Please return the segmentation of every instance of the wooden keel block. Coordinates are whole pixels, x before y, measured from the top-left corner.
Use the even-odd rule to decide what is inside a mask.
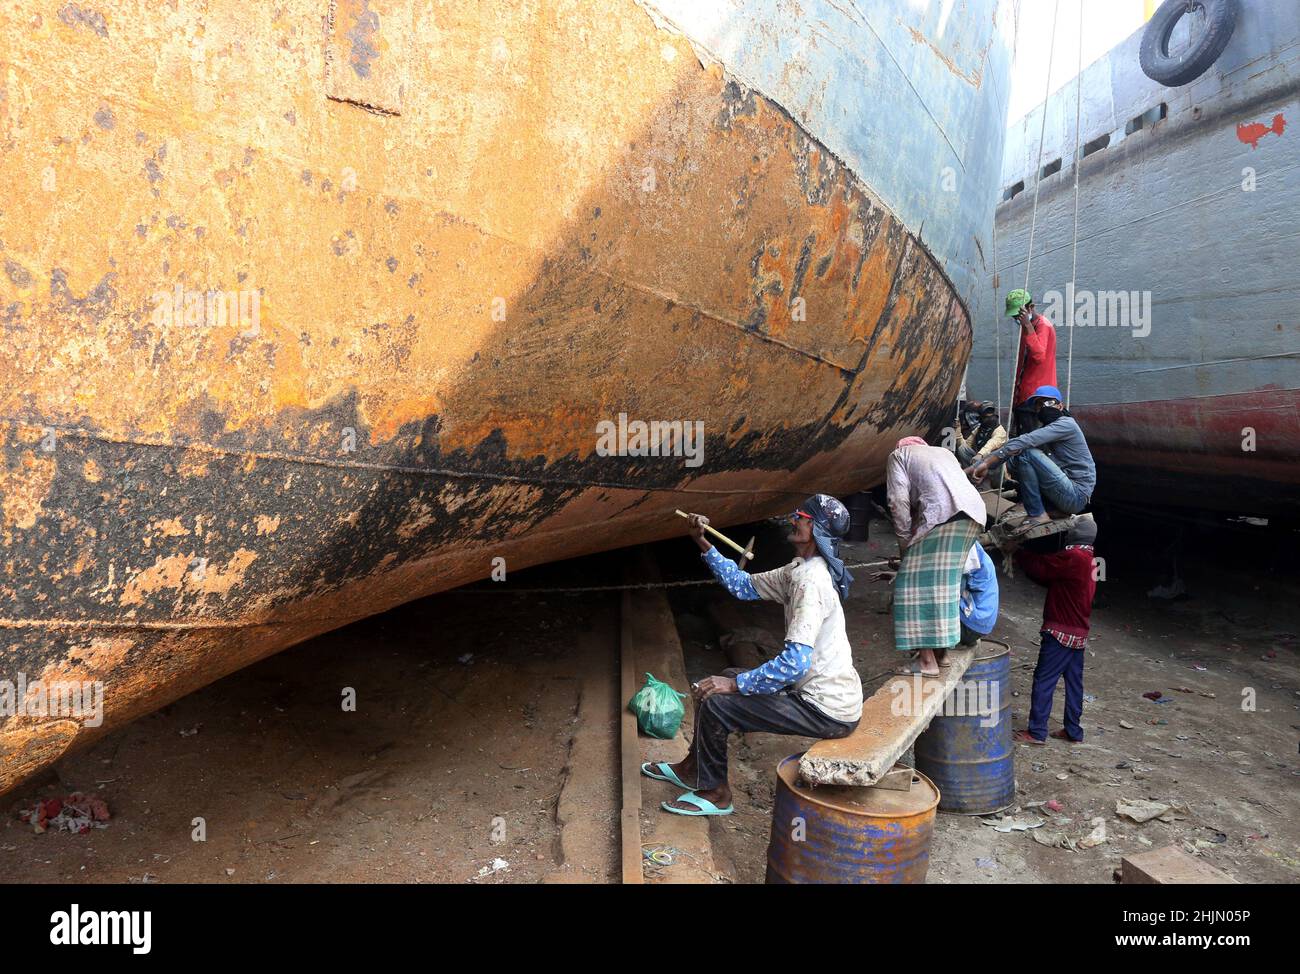
[[[1170,846],[1125,857],[1122,860],[1122,884],[1134,885],[1237,884],[1237,880],[1206,862],[1188,854],[1176,846]]]

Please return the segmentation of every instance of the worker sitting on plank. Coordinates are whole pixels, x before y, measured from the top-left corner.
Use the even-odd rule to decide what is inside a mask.
[[[956,445],[954,452],[963,466],[969,466],[1004,445],[1008,439],[1006,431],[999,419],[997,406],[991,402],[985,402],[980,405],[978,423],[967,437]]]
[[[1096,467],[1078,422],[1063,407],[1059,390],[1053,386],[1042,386],[1035,391],[1034,398],[1041,427],[1012,439],[980,461],[967,468],[967,473],[976,484],[982,481],[989,470],[1006,460],[1019,485],[1020,499],[1026,514],[1026,528],[1052,520],[1045,508],[1045,501],[1062,514],[1077,514],[1088,504],[1096,482]]]
[[[751,576],[715,549],[705,536],[706,517],[691,515],[689,531],[714,575],[737,599],[779,601],[785,608],[786,633],[783,653],[750,671],[731,670],[706,678],[691,686],[697,705],[690,751],[682,762],[643,764],[641,770],[647,777],[668,781],[688,790],[674,801],[661,803],[666,812],[691,816],[729,815],[733,810],[731,789],[727,777],[727,741],[729,733],[758,731],[823,739],[845,737],[854,730],[862,714],[862,682],[854,667],[841,604],[853,578],[838,555],[839,540],[849,529],[849,514],[842,502],[822,493],[809,498],[789,517],[796,557],[788,566]]]
[[[986,522],[986,507],[950,450],[928,446],[922,438],[913,436],[900,439],[887,464],[888,503],[899,546],[901,563],[894,584],[894,625],[896,650],[917,653],[917,671],[926,676],[938,676],[948,650],[958,643],[960,635],[959,597],[963,569],[970,549]]]
[[[964,467],[968,467],[981,460],[1006,443],[1008,438],[1006,430],[1000,422],[997,405],[987,400],[979,406],[978,423],[966,438],[958,442],[954,450],[958,459]],[[994,476],[995,486],[1001,487],[1001,471]]]
[[[1036,312],[1032,296],[1026,289],[1016,289],[1007,294],[1005,302],[1006,314],[1015,320],[1021,329],[1016,377],[1013,383],[1011,429],[1014,434],[1021,435],[1036,428],[1039,420],[1035,406],[1028,392],[1044,385],[1057,384],[1056,363],[1056,335],[1054,327],[1046,317]]]
[[[1094,548],[1097,528],[1091,515],[1082,515],[1065,536],[1065,545],[1060,551],[1050,550],[1060,545],[1060,535],[1030,541],[1016,556],[1017,564],[1031,580],[1047,587],[1039,657],[1034,673],[1028,729],[1014,732],[1014,740],[1031,745],[1045,745],[1055,687],[1063,674],[1065,679],[1064,728],[1051,733],[1052,737],[1078,743],[1084,739],[1081,721],[1084,698],[1083,680],[1084,654],[1090,627],[1090,614],[1096,587]]]
[[[988,636],[992,631],[997,619],[999,604],[999,591],[995,565],[977,540],[972,546],[965,564],[961,584],[960,611],[960,644],[964,646],[974,646],[982,636]]]
[[[981,403],[976,400],[967,400],[960,403],[959,412],[959,422],[961,437],[963,441],[974,433],[979,424]]]

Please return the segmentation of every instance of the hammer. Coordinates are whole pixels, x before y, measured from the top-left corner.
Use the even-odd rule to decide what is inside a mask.
[[[742,569],[748,560],[752,559],[756,537],[752,537],[744,548],[708,524],[701,525],[704,530],[727,545],[734,550],[740,553],[739,565]],[[689,518],[691,515],[678,509],[675,513],[684,518]]]

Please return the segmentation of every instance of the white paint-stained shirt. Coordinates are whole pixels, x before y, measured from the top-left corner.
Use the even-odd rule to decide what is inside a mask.
[[[854,666],[841,603],[826,563],[819,555],[807,559],[797,558],[782,568],[749,576],[750,581],[761,599],[783,603],[786,624],[785,642],[812,646],[810,665],[794,686],[795,693],[832,719],[851,723],[860,720],[863,702],[862,683]]]
[[[896,449],[890,454],[887,465],[887,497],[895,532],[902,542],[909,546],[916,543],[935,527],[944,523],[958,513],[966,514],[983,527],[987,516],[987,510],[978,490],[969,480],[953,453],[940,447],[924,446],[906,446]]]

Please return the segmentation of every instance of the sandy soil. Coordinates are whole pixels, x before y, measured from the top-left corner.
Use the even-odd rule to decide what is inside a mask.
[[[4,796],[3,808],[25,804],[30,796],[82,790],[106,799],[114,816],[106,828],[78,836],[66,832],[35,834],[10,811],[0,828],[0,875],[13,882],[533,882],[558,878],[610,881],[616,875],[613,752],[578,772],[607,790],[603,800],[568,814],[598,825],[576,864],[565,862],[557,816],[585,679],[596,673],[612,685],[617,665],[606,641],[595,659],[590,644],[599,620],[611,621],[614,607],[564,598],[548,602],[523,596],[451,594],[424,600],[311,641],[226,678],[107,737],[91,749],[61,762],[46,778]],[[344,713],[340,696],[344,687],[356,688],[357,710]],[[206,841],[193,841],[194,818],[205,819]],[[500,858],[509,868],[478,876]]]

